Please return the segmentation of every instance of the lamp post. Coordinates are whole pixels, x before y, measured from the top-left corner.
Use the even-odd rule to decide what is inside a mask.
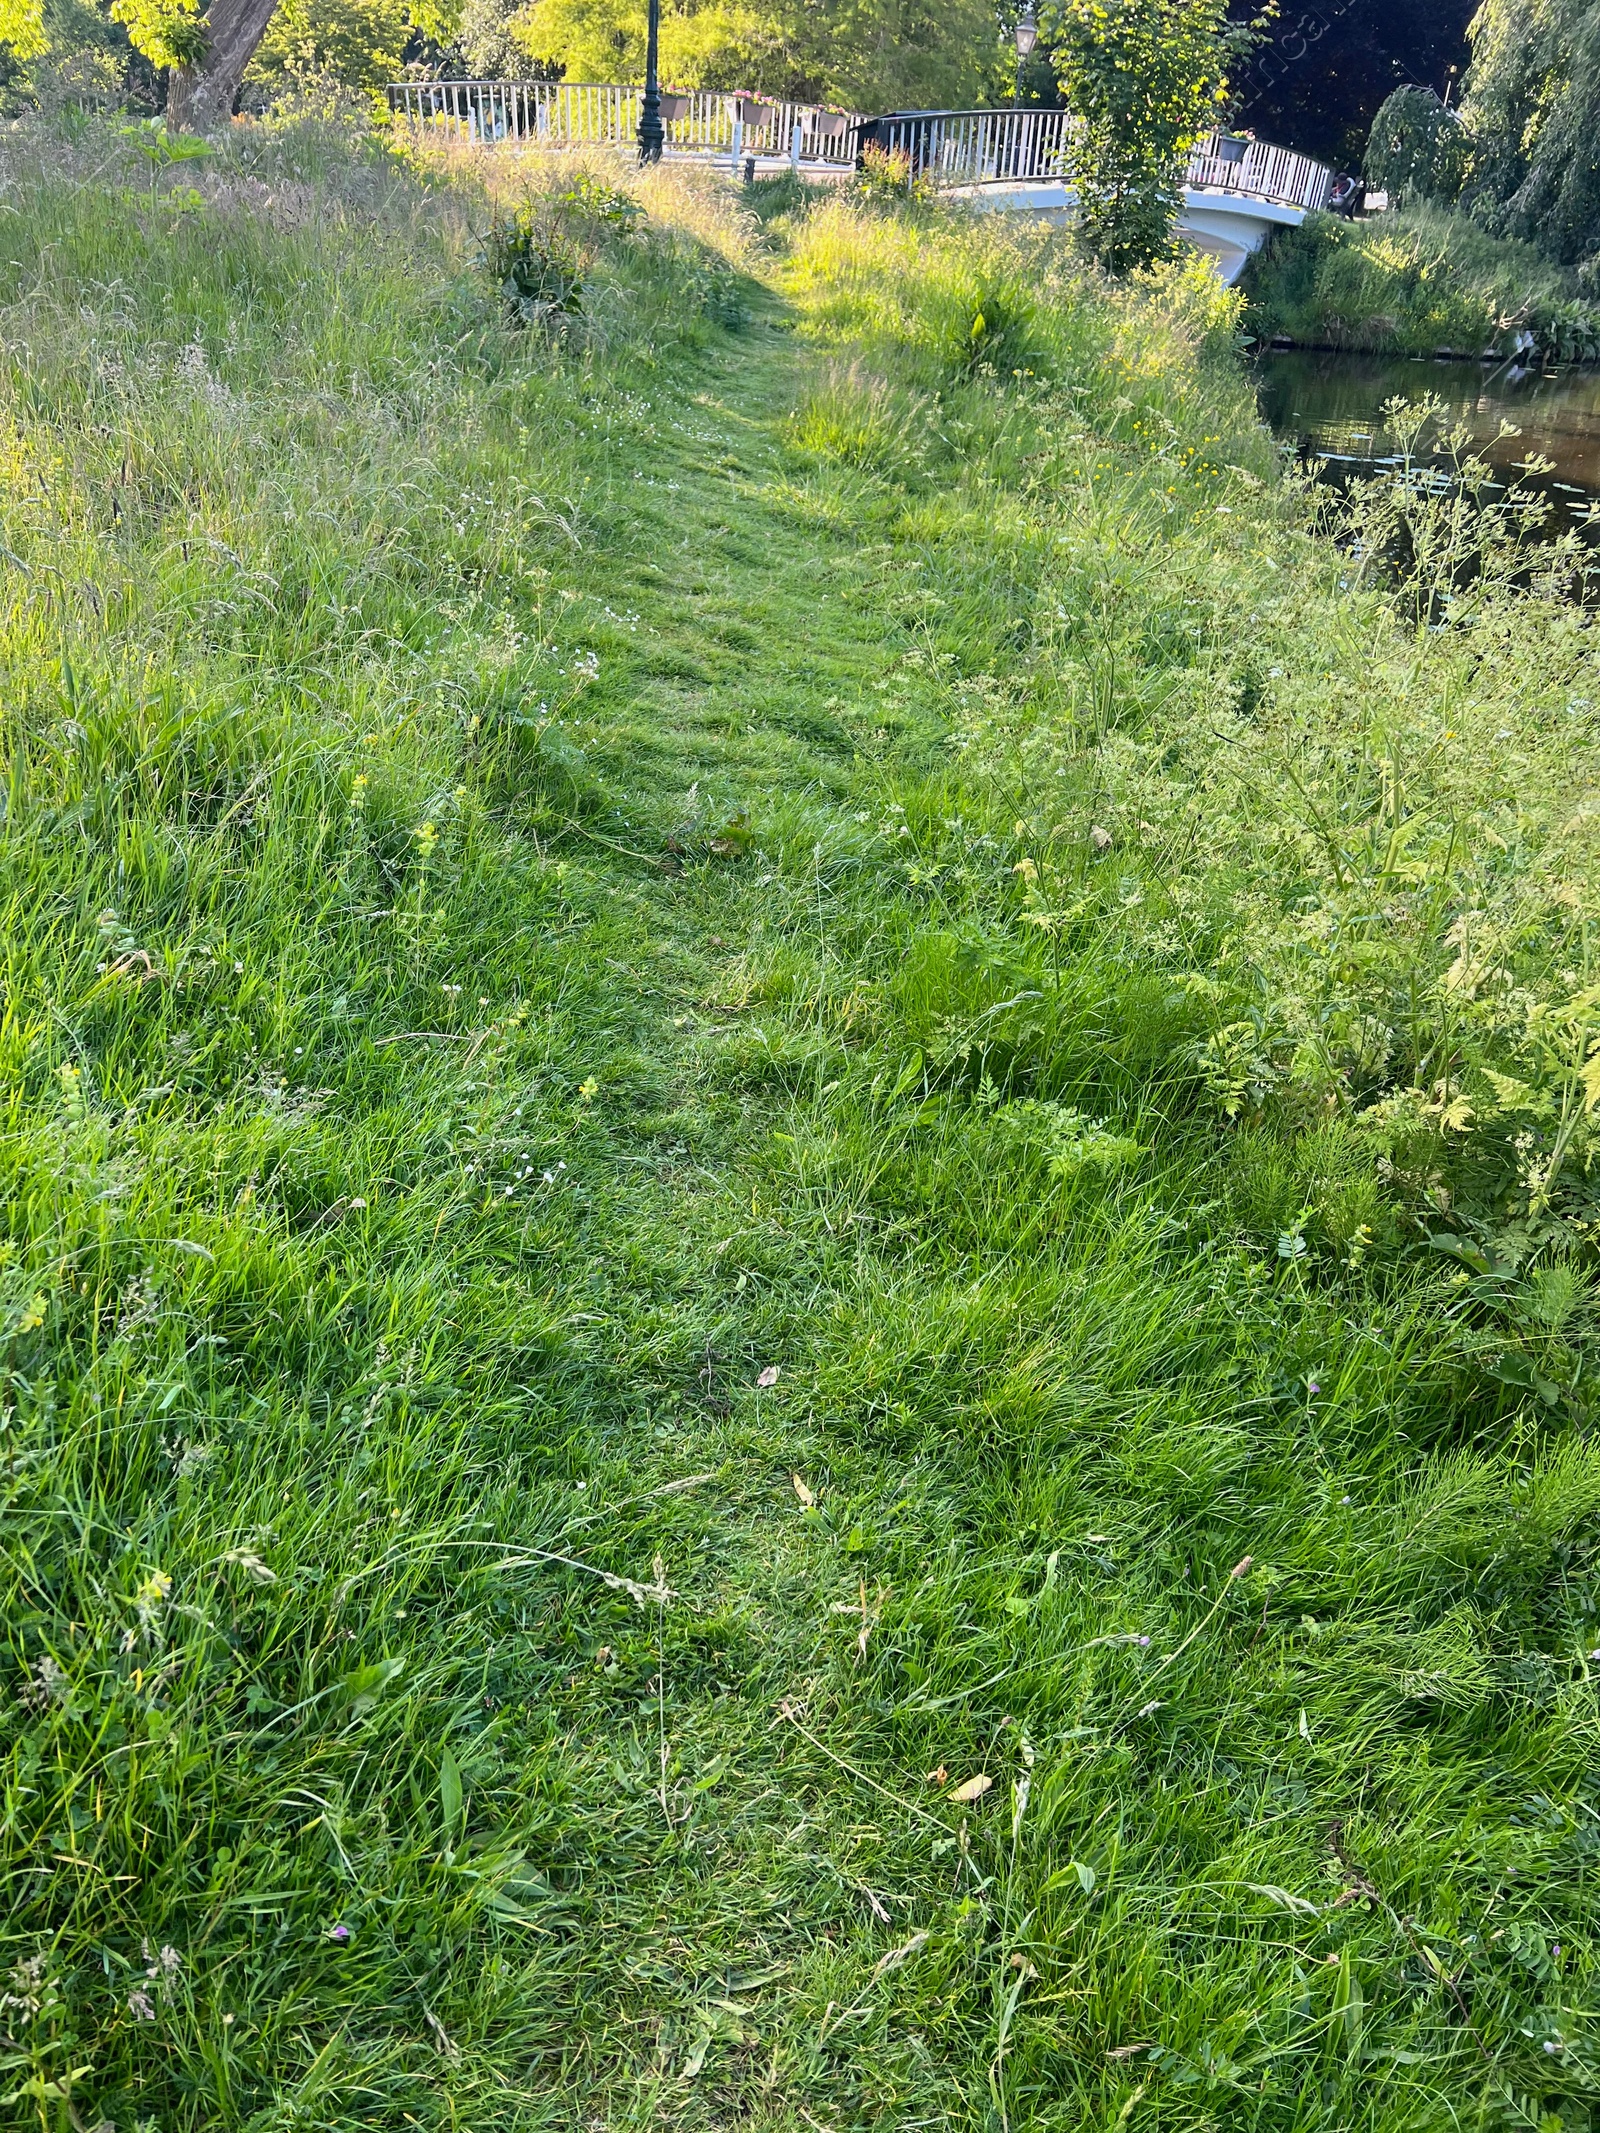
[[[664,129],[660,111],[659,54],[660,0],[648,0],[646,72],[638,134],[640,160],[643,165],[661,160],[664,146]]]
[[[1024,65],[1036,47],[1039,33],[1035,10],[1035,0],[1023,0],[1023,7],[1015,28],[1015,46],[1017,58],[1015,101],[1020,106],[1022,99],[1022,85]]]

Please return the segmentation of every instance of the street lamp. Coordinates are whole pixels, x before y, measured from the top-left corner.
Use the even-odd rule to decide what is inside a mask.
[[[661,160],[664,146],[664,130],[660,108],[659,55],[660,0],[648,0],[646,74],[638,133],[640,161],[643,165]]]
[[[1021,104],[1023,68],[1036,47],[1039,32],[1035,11],[1035,0],[1024,0],[1023,8],[1015,27],[1015,46],[1017,57],[1016,86],[1015,101]]]

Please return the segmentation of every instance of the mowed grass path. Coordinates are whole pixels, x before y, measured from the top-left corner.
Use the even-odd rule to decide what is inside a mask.
[[[1226,1138],[1187,1120],[1126,1047],[1118,994],[1074,995],[1013,912],[1015,845],[950,767],[952,675],[1008,667],[1055,502],[1024,530],[960,452],[915,490],[795,448],[788,418],[827,378],[775,283],[742,333],[610,365],[442,333],[435,291],[406,311],[382,246],[306,308],[295,332],[255,319],[238,290],[294,243],[263,220],[222,249],[159,230],[126,277],[210,394],[217,460],[163,498],[128,412],[94,427],[60,346],[12,366],[19,455],[53,445],[84,510],[17,533],[77,556],[59,594],[14,605],[9,658],[20,704],[10,820],[8,1618],[19,1696],[6,1715],[6,2045],[17,2123],[199,2127],[1532,2125],[1585,2082],[1565,1979],[1584,1976],[1589,1843],[1573,1696],[1532,1669],[1521,1693],[1482,1654],[1485,1619],[1555,1627],[1589,1484],[1561,1450],[1463,1443],[1425,1294],[1316,1281],[1228,1230]],[[398,320],[370,401],[327,351],[357,299]],[[227,442],[247,400],[283,424],[283,464],[242,470]],[[92,251],[92,207],[51,199],[36,220]],[[1056,1016],[1043,1037],[993,1042],[1022,1000]],[[335,436],[296,442],[313,371]],[[1068,1087],[1095,1115],[1027,1108]]]

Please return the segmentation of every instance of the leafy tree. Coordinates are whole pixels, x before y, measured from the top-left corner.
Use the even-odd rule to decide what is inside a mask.
[[[42,0],[0,0],[0,44],[17,60],[25,61],[41,55],[47,49],[49,40],[45,32]]]
[[[1377,111],[1394,90],[1409,83],[1429,84],[1443,93],[1468,59],[1467,28],[1478,0],[1282,0],[1266,34],[1229,80],[1238,118],[1268,139],[1350,170],[1358,169]],[[1260,0],[1233,0],[1231,11],[1238,19],[1254,12]]]
[[[248,80],[276,85],[313,77],[360,89],[374,89],[398,77],[413,24],[407,0],[280,0],[247,71]]]
[[[1557,260],[1579,265],[1585,279],[1600,285],[1600,0],[1485,0],[1472,24],[1472,59],[1465,85],[1463,116],[1474,146],[1467,194],[1476,214],[1494,229],[1531,240]]]
[[[456,0],[350,0],[281,0],[247,0],[133,0],[111,0],[112,16],[125,25],[134,48],[158,68],[168,70],[168,126],[205,133],[228,121],[241,84],[259,49],[263,53],[255,78],[280,79],[296,73],[317,72],[360,88],[394,76],[414,29],[444,43],[455,33]]]
[[[1408,84],[1394,91],[1379,109],[1370,134],[1363,166],[1367,181],[1410,205],[1421,199],[1447,204],[1457,197],[1467,174],[1470,140],[1459,114],[1449,111],[1431,89]]]
[[[1223,108],[1229,65],[1254,41],[1254,25],[1229,23],[1226,0],[1056,0],[1040,15],[1065,101],[1081,121],[1072,153],[1082,235],[1093,255],[1116,275],[1144,267],[1171,253],[1186,152],[1216,124]]]
[[[174,130],[210,131],[228,119],[245,71],[272,14],[276,0],[211,0],[203,15],[197,0],[113,0],[112,15],[126,26],[132,45],[157,67],[168,70],[167,121]]]
[[[682,4],[663,6],[661,22],[661,78],[678,86],[725,89],[752,85],[775,88],[774,75],[786,76],[790,69],[779,20],[733,0],[714,0],[707,5]],[[569,80],[595,82],[628,82],[642,79],[646,40],[645,0],[539,0],[511,25],[511,35],[532,60],[561,69]]]
[[[109,0],[43,0],[36,13],[26,14],[0,0],[0,110],[7,115],[29,108],[153,108],[159,101],[159,80],[148,62],[134,52],[124,28],[110,18]]]
[[[529,61],[513,36],[513,25],[523,10],[525,0],[464,0],[454,42],[464,70],[472,78],[495,79],[523,77],[528,71]]]
[[[679,87],[758,88],[770,94],[873,110],[960,105],[977,99],[994,41],[994,17],[988,0],[768,0],[759,9],[741,0],[664,0],[661,29],[662,78]],[[511,30],[524,53],[575,80],[638,80],[642,74],[646,15],[644,0],[535,0]]]

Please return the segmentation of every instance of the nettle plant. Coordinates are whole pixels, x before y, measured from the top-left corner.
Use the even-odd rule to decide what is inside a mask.
[[[515,325],[560,325],[583,312],[585,287],[602,244],[630,238],[646,219],[641,202],[583,170],[558,190],[539,196],[506,213],[497,214],[482,239],[481,265],[502,296],[508,320]]]

